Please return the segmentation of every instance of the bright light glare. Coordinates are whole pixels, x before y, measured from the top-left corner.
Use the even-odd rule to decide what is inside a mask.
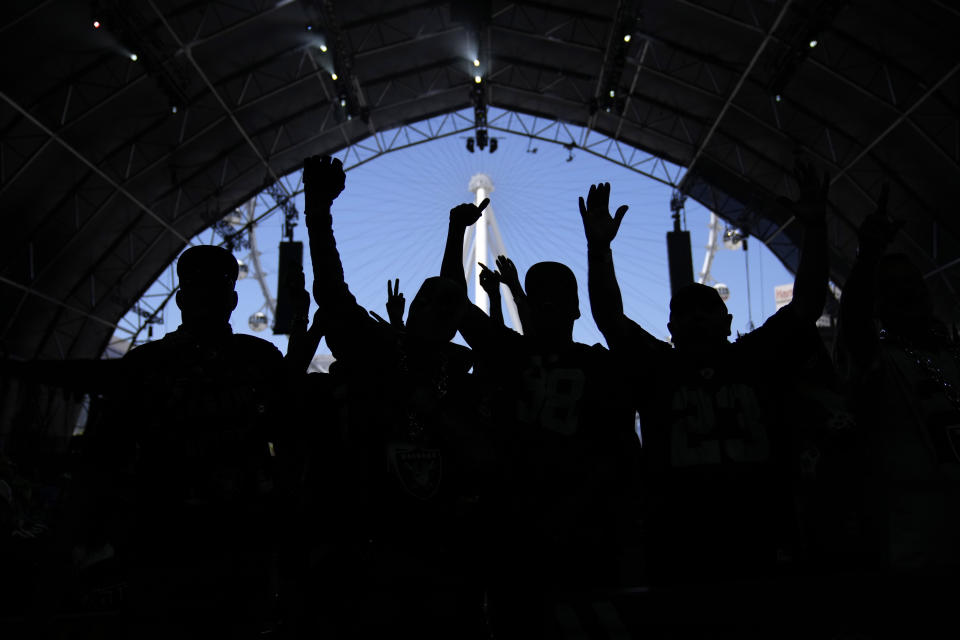
[[[632,38],[631,34],[625,34],[623,38],[624,42],[628,43],[630,42]]]
[[[781,101],[781,97],[779,94],[775,96],[775,100],[776,102],[780,102]]]
[[[480,60],[475,58],[473,61],[473,65],[476,67],[479,67],[480,65]]]
[[[609,95],[611,98],[614,97],[615,97],[615,92],[614,90],[610,90]]]
[[[817,40],[811,40],[809,43],[810,48],[813,48],[817,46],[818,42]]]
[[[335,73],[331,73],[331,77],[334,81],[338,80],[338,75]]]
[[[482,82],[482,78],[480,75],[476,75],[474,78],[475,83],[479,84],[480,83]]]
[[[132,61],[136,62],[138,59],[138,58],[137,54],[133,53],[132,52],[129,56],[129,59]]]
[[[96,19],[93,23],[93,27],[96,29],[99,29],[101,25],[101,23],[97,20]]]
[[[346,101],[345,99],[341,99],[340,102],[341,107],[345,107],[346,105]]]
[[[327,52],[328,49],[326,45],[325,44],[321,44],[320,47],[321,52]]]

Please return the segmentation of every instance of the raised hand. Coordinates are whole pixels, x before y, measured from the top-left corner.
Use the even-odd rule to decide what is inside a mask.
[[[486,198],[478,205],[471,203],[465,203],[458,205],[450,210],[450,221],[451,223],[464,228],[471,226],[481,217],[483,210],[489,205],[490,199]]]
[[[792,204],[794,214],[806,227],[825,223],[830,178],[828,172],[824,171],[822,177],[812,163],[797,160],[793,174],[797,182],[799,190],[799,198],[797,202]]]
[[[288,285],[291,290],[297,289],[293,296],[294,301],[293,320],[288,342],[287,352],[284,358],[288,368],[292,373],[300,374],[306,371],[325,332],[325,327],[323,322],[325,318],[320,309],[315,312],[312,325],[307,329],[307,319],[310,303],[310,293],[305,290],[304,273],[300,271],[291,275],[288,281]]]
[[[480,285],[490,298],[495,298],[499,299],[500,295],[500,285],[502,281],[502,276],[498,271],[492,270],[483,263],[477,262],[481,268],[481,272],[479,276],[479,281]]]
[[[889,192],[889,182],[885,181],[881,187],[881,192],[877,202],[875,211],[866,217],[858,230],[859,254],[875,257],[881,256],[900,230],[905,224],[904,220],[890,218],[887,211]]]
[[[345,174],[342,163],[339,159],[324,155],[308,157],[304,160],[303,179],[305,191],[305,197],[310,203],[323,204],[329,204],[343,191],[345,184]]]
[[[399,279],[396,277],[392,291],[390,280],[387,281],[387,297],[386,308],[390,322],[393,326],[400,327],[404,326],[403,318],[405,309],[405,299],[403,293],[399,291]]]
[[[628,209],[628,205],[621,205],[612,217],[609,210],[610,183],[599,183],[590,187],[587,198],[585,203],[583,196],[579,198],[579,206],[585,233],[589,246],[603,248],[608,247],[616,235],[623,219]]]
[[[506,285],[513,295],[516,296],[523,293],[517,269],[512,260],[503,255],[499,255],[496,259],[496,264],[500,277],[501,282]]]

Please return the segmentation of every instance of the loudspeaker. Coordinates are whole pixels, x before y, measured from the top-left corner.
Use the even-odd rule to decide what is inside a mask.
[[[276,310],[273,329],[274,335],[289,335],[293,320],[294,302],[297,291],[292,285],[299,282],[299,278],[291,279],[303,270],[303,243],[298,241],[280,242],[279,249],[277,296]]]
[[[671,291],[672,296],[679,288],[694,282],[690,235],[689,231],[674,230],[667,232],[667,252]]]

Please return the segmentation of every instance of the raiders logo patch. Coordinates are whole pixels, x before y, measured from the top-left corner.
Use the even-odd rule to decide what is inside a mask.
[[[437,449],[430,449],[408,444],[392,444],[387,447],[388,462],[391,472],[397,477],[405,491],[418,499],[425,500],[433,498],[439,491],[442,472],[442,458],[441,451]]]

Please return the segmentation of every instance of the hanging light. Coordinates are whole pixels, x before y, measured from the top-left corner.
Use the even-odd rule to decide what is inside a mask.
[[[338,75],[335,73],[331,73],[331,79],[335,81],[338,80]]]
[[[482,77],[479,75],[475,75],[474,80],[476,84],[480,84],[482,81]]]

